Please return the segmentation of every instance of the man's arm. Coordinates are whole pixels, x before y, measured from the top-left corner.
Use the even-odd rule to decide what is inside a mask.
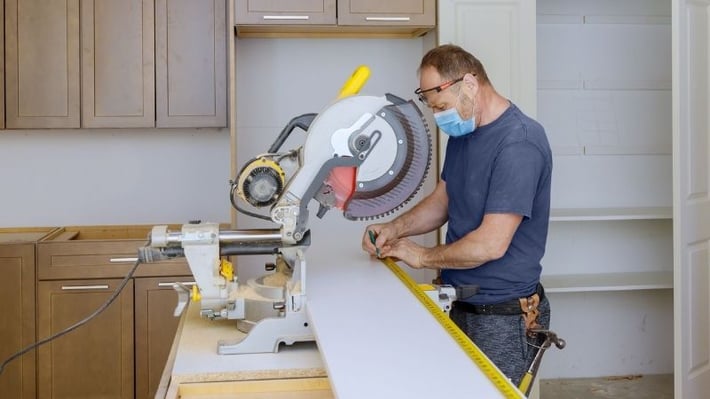
[[[460,269],[472,268],[493,260],[501,258],[507,250],[518,227],[522,220],[522,215],[507,213],[499,214],[486,214],[480,226],[457,241],[450,244],[427,248],[419,245],[408,239],[397,240],[387,245],[383,249],[382,256],[390,256],[400,259],[413,268],[424,268],[439,269],[443,268]]]

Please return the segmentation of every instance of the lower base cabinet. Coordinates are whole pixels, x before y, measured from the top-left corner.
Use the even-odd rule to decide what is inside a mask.
[[[154,399],[170,351],[180,318],[175,316],[173,311],[177,304],[177,293],[172,287],[173,282],[194,282],[193,278],[184,276],[172,278],[167,277],[153,278],[136,278],[134,286],[135,294],[134,300],[135,304],[135,395],[135,399]]]
[[[134,397],[134,360],[133,281],[129,280],[127,285],[113,303],[103,312],[81,327],[40,347],[38,354],[38,398],[66,399],[93,398],[130,399]],[[37,293],[38,325],[38,337],[43,338],[62,330],[85,318],[96,310],[109,298],[120,283],[120,279],[101,280],[77,280],[39,281]]]
[[[153,263],[141,264],[116,299],[101,313],[84,325],[40,347],[37,353],[37,399],[119,399],[152,398],[156,390],[173,341],[179,319],[172,316],[178,299],[172,283],[193,281],[188,265],[183,258]],[[42,339],[73,325],[91,315],[110,298],[131,268],[139,247],[144,245],[152,226],[131,226],[80,226],[59,228],[50,236],[37,243],[36,266],[37,294],[36,313],[37,317],[37,339]]]
[[[0,362],[4,360],[18,351],[34,342],[35,338],[35,294],[34,243],[4,243],[0,242],[0,279],[3,283],[3,287],[0,291]],[[30,351],[7,365],[4,371],[0,376],[0,396],[19,399],[34,399],[36,395],[35,372],[35,351]],[[0,231],[0,241],[2,235]]]

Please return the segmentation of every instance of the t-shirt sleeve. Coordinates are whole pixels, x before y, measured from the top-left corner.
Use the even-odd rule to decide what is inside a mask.
[[[544,157],[535,145],[527,141],[522,141],[509,144],[503,148],[494,161],[490,183],[489,194],[486,202],[485,213],[515,213],[528,218],[532,216],[532,209],[539,182],[545,167]]]

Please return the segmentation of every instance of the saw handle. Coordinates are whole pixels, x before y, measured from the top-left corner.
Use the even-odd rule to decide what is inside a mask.
[[[307,113],[293,118],[289,122],[282,130],[279,135],[274,142],[269,148],[268,153],[274,153],[278,152],[280,148],[286,140],[290,135],[293,130],[297,127],[307,132],[310,126],[310,125],[317,115],[316,113]]]
[[[365,65],[359,65],[355,70],[348,80],[344,84],[339,92],[338,99],[357,94],[364,85],[369,78],[370,74],[370,69]]]

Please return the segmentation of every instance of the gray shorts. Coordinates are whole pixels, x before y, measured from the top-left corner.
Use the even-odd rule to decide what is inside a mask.
[[[451,318],[469,337],[481,350],[511,381],[517,387],[532,361],[536,353],[536,347],[541,343],[526,336],[525,325],[522,315],[485,315],[470,313],[455,307],[450,312]],[[540,313],[537,320],[543,329],[548,329],[550,321],[550,302],[546,296],[540,302],[538,308]]]

